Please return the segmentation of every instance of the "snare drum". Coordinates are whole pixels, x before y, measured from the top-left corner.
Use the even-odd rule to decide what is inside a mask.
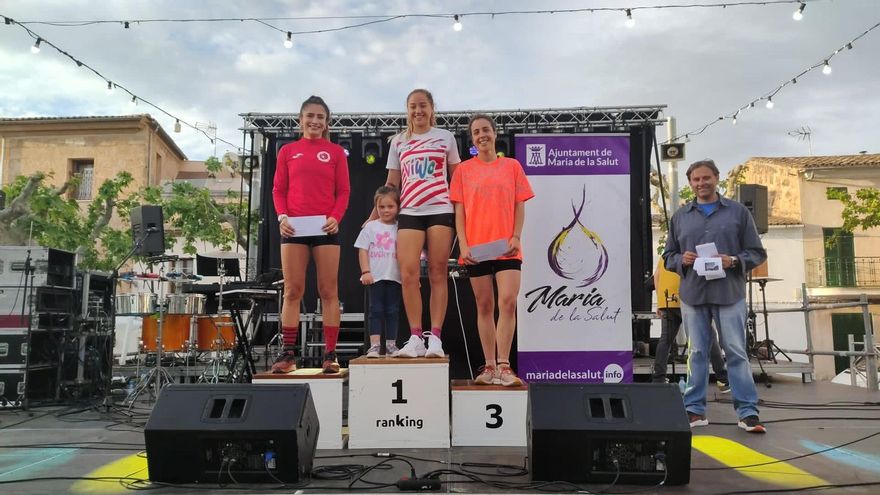
[[[235,333],[232,324],[232,320],[230,316],[199,316],[197,324],[197,350],[203,352],[221,350],[228,350],[233,348],[235,341]]]
[[[163,351],[172,352],[186,351],[186,341],[189,340],[191,319],[190,315],[178,315],[164,314],[162,338]],[[158,335],[158,319],[157,315],[152,315],[143,318],[142,339],[145,351],[155,352],[157,350],[156,343]]]
[[[126,315],[140,315],[151,314],[156,311],[157,301],[157,295],[149,292],[121,294],[115,297],[115,308],[117,316]]]
[[[206,296],[199,294],[172,294],[167,296],[167,308],[166,312],[169,314],[192,315],[196,315],[203,314]]]

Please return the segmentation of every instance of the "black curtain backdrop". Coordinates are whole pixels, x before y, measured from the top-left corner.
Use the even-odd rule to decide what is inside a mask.
[[[341,254],[339,276],[340,299],[346,313],[364,313],[365,294],[359,279],[360,273],[356,250],[353,246],[362,224],[371,212],[374,191],[385,183],[389,133],[381,135],[382,153],[374,165],[367,165],[362,156],[362,134],[353,132],[350,137],[331,136],[331,140],[346,146],[349,151],[348,162],[352,190],[349,205],[340,227]],[[651,311],[651,293],[644,288],[643,280],[652,273],[652,241],[650,207],[649,176],[655,136],[653,125],[630,127],[631,197],[631,291],[633,311]],[[469,368],[475,370],[484,362],[476,328],[476,314],[472,292],[467,278],[459,278],[455,282],[449,281],[449,301],[443,333],[444,348],[451,357],[451,378],[470,378]],[[257,261],[258,272],[263,273],[280,268],[280,239],[272,197],[272,179],[275,173],[277,149],[295,138],[269,135],[265,155],[262,161],[262,222],[259,229]],[[316,310],[317,292],[314,265],[310,263],[303,302],[308,313]],[[633,325],[633,340],[649,341],[649,320],[637,320]],[[462,160],[469,159],[470,141],[463,132],[456,132]],[[423,307],[423,328],[429,328],[427,279],[422,279]],[[401,305],[399,344],[410,336],[405,314]],[[516,366],[516,339],[511,353],[512,365]],[[465,329],[463,338],[459,316],[459,308]],[[514,157],[514,148],[511,142],[508,156]],[[466,358],[465,341],[470,355],[470,364]],[[454,291],[457,287],[459,301],[456,305]],[[450,257],[457,258],[457,245]],[[611,129],[597,129],[596,132],[609,132]]]

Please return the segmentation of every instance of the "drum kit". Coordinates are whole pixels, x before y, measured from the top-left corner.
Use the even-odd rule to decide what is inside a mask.
[[[199,366],[203,369],[198,376],[198,381],[215,383],[223,379],[226,366],[236,342],[236,334],[231,313],[223,311],[222,290],[225,273],[221,269],[220,303],[216,314],[206,314],[206,296],[202,294],[186,293],[181,292],[183,284],[192,284],[192,278],[176,273],[164,274],[164,265],[160,265],[159,275],[129,277],[129,281],[135,282],[158,283],[158,293],[141,291],[117,295],[115,299],[115,315],[120,316],[137,316],[142,318],[142,331],[140,340],[138,366],[153,361],[153,366],[147,374],[136,373],[141,378],[125,400],[130,405],[155,382],[155,395],[164,384],[173,382],[165,367],[182,364],[186,367]],[[165,284],[170,284],[171,294],[164,295]],[[191,375],[188,369],[184,373],[188,380]]]

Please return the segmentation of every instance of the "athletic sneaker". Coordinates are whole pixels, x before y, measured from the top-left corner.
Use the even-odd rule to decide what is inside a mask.
[[[271,368],[271,373],[278,374],[288,373],[296,370],[296,358],[293,351],[284,351],[274,362]]]
[[[480,385],[490,385],[494,384],[496,373],[496,367],[492,365],[487,365],[480,367],[479,371],[480,371],[479,375],[474,379],[475,384]]]
[[[442,343],[441,339],[432,334],[428,338],[428,345],[425,357],[430,358],[443,358],[445,355],[442,347]]]
[[[426,354],[426,349],[424,344],[424,340],[421,336],[415,335],[411,335],[411,336],[406,343],[403,348],[399,350],[397,357],[408,358],[424,357]]]
[[[706,416],[688,412],[688,417],[691,428],[703,426],[708,426],[709,422]]]
[[[324,355],[322,366],[323,373],[328,374],[337,373],[341,370],[337,360],[336,351],[330,351]]]
[[[386,357],[397,357],[400,350],[399,350],[395,342],[391,341],[392,342],[386,342]]]
[[[379,358],[380,356],[380,344],[374,344],[369,348],[367,353],[366,356],[368,358]]]
[[[747,432],[753,433],[757,433],[761,434],[766,433],[766,429],[760,421],[758,415],[751,415],[746,417],[739,420],[738,426],[743,429]]]
[[[496,379],[500,385],[508,387],[511,386],[521,386],[522,382],[516,375],[512,369],[509,365],[500,365],[496,373]]]
[[[717,381],[716,384],[718,389],[720,393],[725,394],[726,394],[730,392],[730,388],[729,384],[723,381]]]

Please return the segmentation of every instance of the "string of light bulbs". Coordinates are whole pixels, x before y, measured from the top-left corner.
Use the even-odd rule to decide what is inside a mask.
[[[773,109],[775,105],[773,98],[782,90],[788,86],[793,86],[806,74],[818,69],[826,76],[832,73],[830,62],[833,58],[845,50],[852,50],[856,42],[876,29],[880,27],[880,21],[873,25],[825,57],[820,61],[810,66],[794,76],[787,79],[772,90],[752,100],[731,113],[722,115],[691,131],[684,133],[664,142],[663,144],[675,142],[683,138],[687,141],[691,137],[699,135],[714,125],[728,119],[732,121],[732,125],[736,125],[741,113],[754,107],[763,101],[766,109]]]
[[[705,9],[710,8],[725,9],[729,7],[760,6],[769,6],[781,4],[799,4],[792,16],[795,20],[802,20],[807,0],[741,0],[719,3],[698,3],[651,5],[641,5],[622,7],[592,7],[560,9],[512,10],[392,14],[384,15],[344,15],[312,16],[259,17],[173,18],[115,19],[68,21],[14,21],[15,23],[25,25],[45,25],[57,27],[83,27],[102,24],[119,24],[125,29],[130,29],[133,24],[164,23],[252,22],[260,24],[281,33],[284,46],[292,49],[294,36],[342,31],[409,18],[435,18],[452,20],[452,29],[457,32],[463,30],[463,17],[488,17],[522,15],[568,14],[616,12],[624,15],[624,25],[629,28],[636,26],[633,12],[641,10],[688,9]],[[313,21],[315,20],[327,21],[340,20],[365,21],[337,27],[308,30],[291,30],[272,24],[281,21]]]
[[[17,25],[27,32],[36,42],[29,48],[33,54],[38,54],[44,45],[52,48],[75,63],[78,67],[86,69],[106,82],[106,91],[108,95],[113,94],[116,89],[123,91],[131,97],[131,105],[141,102],[155,109],[170,118],[175,119],[174,132],[181,133],[182,126],[186,126],[204,135],[213,145],[217,141],[224,143],[234,148],[239,154],[243,154],[244,150],[236,144],[221,138],[209,134],[205,128],[190,123],[186,120],[169,112],[155,103],[141,96],[136,95],[133,91],[119,83],[112,80],[93,67],[79,59],[32,30],[8,17],[2,15],[5,25]]]

